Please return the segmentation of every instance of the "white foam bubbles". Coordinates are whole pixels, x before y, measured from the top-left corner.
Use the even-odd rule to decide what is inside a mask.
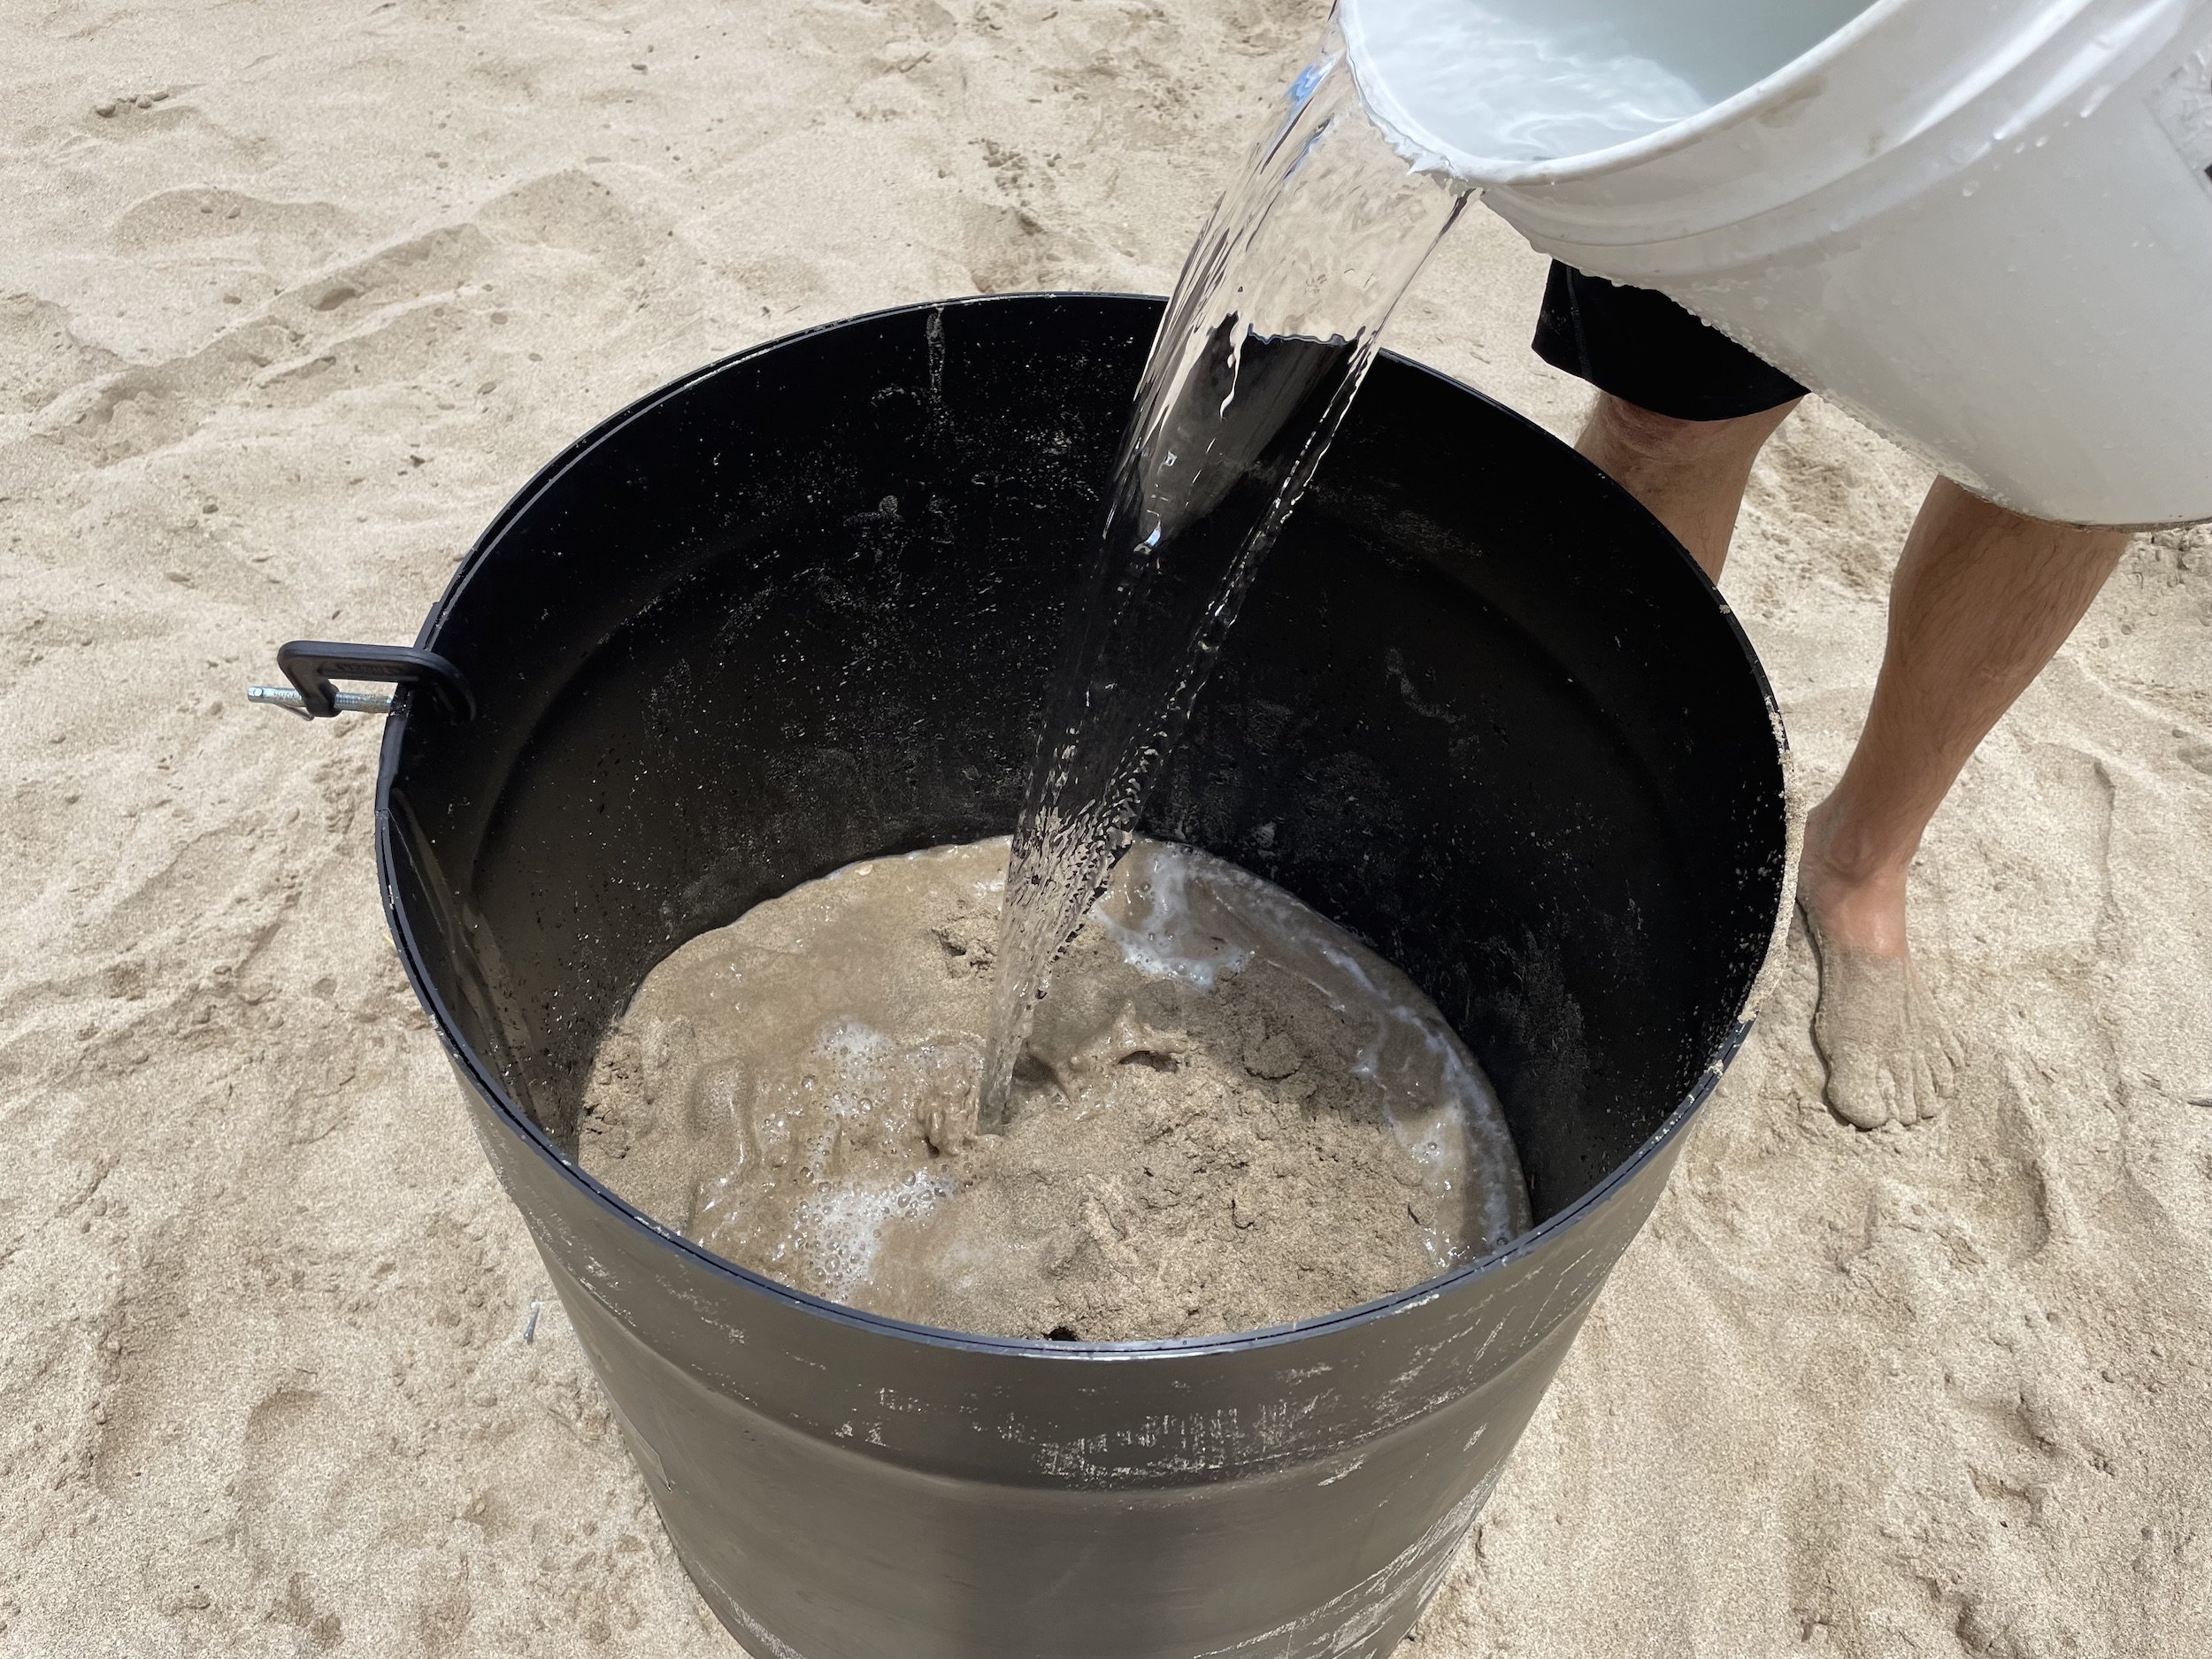
[[[881,1249],[883,1227],[894,1218],[917,1219],[956,1190],[952,1180],[924,1168],[888,1188],[835,1185],[810,1194],[799,1206],[794,1230],[795,1245],[826,1296],[843,1301],[868,1279]]]

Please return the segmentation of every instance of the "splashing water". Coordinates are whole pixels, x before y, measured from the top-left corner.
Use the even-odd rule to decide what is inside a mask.
[[[1055,680],[1014,840],[1001,919],[993,1015],[974,1126],[995,1132],[1009,1117],[1012,1077],[1053,960],[1074,934],[1131,839],[1146,800],[1262,562],[1344,417],[1394,304],[1468,198],[1455,188],[1412,173],[1364,113],[1333,22],[1319,55],[1290,88],[1286,108],[1216,209],[1192,251],[1153,344],[1118,461],[1095,562],[1079,612],[1079,638]]]

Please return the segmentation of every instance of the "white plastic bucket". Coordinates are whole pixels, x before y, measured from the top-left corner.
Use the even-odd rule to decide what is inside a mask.
[[[1699,114],[1616,147],[1552,161],[1501,161],[1465,153],[1376,68],[1389,29],[1403,27],[1409,0],[1340,0],[1340,21],[1369,112],[1416,165],[1471,184],[1540,250],[1590,273],[1663,291],[1981,495],[2041,518],[2142,526],[2212,519],[2212,0],[1878,0],[1824,40]],[[1681,12],[1690,51],[1710,32],[1717,0],[1616,0],[1647,35],[1655,17]],[[1717,0],[1750,19],[1790,0]]]

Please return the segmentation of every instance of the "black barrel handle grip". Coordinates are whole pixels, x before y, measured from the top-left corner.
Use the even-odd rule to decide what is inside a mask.
[[[449,661],[434,652],[411,647],[301,640],[286,642],[277,649],[277,664],[301,697],[303,710],[311,718],[326,718],[337,715],[334,679],[367,680],[427,689],[452,719],[464,722],[475,715],[475,701],[465,679]]]

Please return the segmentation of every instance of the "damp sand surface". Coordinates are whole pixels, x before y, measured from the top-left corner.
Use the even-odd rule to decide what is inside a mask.
[[[1488,1251],[1529,1225],[1522,1177],[1489,1084],[1439,1012],[1397,969],[1284,891],[1202,851],[1140,840],[1056,971],[1018,1072],[1008,1130],[949,1143],[980,1073],[1009,842],[1003,838],[849,865],[687,942],[652,972],[597,1058],[580,1140],[584,1167],[641,1208],[727,1258],[835,1302],[941,1327],[1002,1335],[1110,1341],[1221,1333],[1314,1317],[1401,1290]]]

